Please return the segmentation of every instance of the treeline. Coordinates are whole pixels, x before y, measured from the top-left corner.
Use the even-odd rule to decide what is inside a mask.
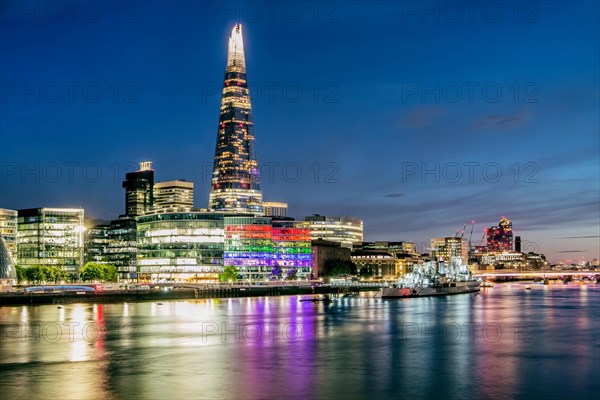
[[[16,265],[17,280],[19,283],[26,282],[35,284],[42,283],[49,283],[72,282],[76,280],[76,276],[69,273],[60,267],[56,266],[49,266],[37,265],[29,267],[23,267]],[[103,264],[88,262],[79,272],[79,281],[92,281],[115,282],[118,280],[118,271],[114,265]]]

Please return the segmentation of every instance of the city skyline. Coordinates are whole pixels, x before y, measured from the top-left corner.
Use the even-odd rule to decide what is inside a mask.
[[[597,85],[598,56],[587,57],[584,43],[574,46],[566,39],[555,42],[564,52],[569,45],[571,61],[546,68],[542,76],[536,75],[535,55],[548,63],[548,39],[535,49],[516,43],[503,62],[514,67],[501,75],[479,75],[476,67],[467,74],[457,73],[469,55],[457,52],[452,59],[430,38],[420,38],[412,45],[397,43],[410,58],[407,77],[386,81],[364,77],[352,83],[347,76],[366,66],[362,57],[337,65],[325,58],[332,45],[316,46],[318,35],[308,32],[309,20],[296,25],[257,23],[245,27],[250,74],[262,96],[253,100],[260,131],[259,147],[265,200],[289,202],[291,215],[298,218],[315,213],[359,217],[365,221],[365,240],[407,240],[426,244],[431,237],[452,236],[455,230],[475,218],[478,233],[505,215],[514,222],[515,234],[538,247],[551,261],[598,257],[598,162],[596,129],[598,96]],[[40,89],[38,103],[34,94],[14,95],[4,86],[2,133],[1,156],[3,165],[0,207],[13,208],[80,206],[92,217],[110,219],[121,213],[123,193],[120,184],[129,163],[153,159],[158,180],[186,179],[196,184],[196,208],[207,205],[216,114],[222,70],[223,32],[230,31],[233,24],[218,18],[194,28],[197,40],[176,29],[181,38],[186,37],[171,54],[180,62],[191,49],[203,49],[203,59],[193,55],[193,68],[203,67],[202,74],[186,68],[181,78],[159,80],[157,85],[173,84],[165,91],[174,104],[156,103],[158,86],[149,85],[143,72],[131,87],[129,77],[140,64],[129,60],[122,78],[112,80],[97,70],[91,54],[81,56],[99,78],[73,77],[52,67],[46,75],[33,65],[27,71],[16,71],[6,56],[0,66],[7,82],[34,84],[44,77],[50,82],[117,82],[121,102],[114,102],[115,91],[104,87],[104,96],[111,95],[111,101],[48,101],[49,91]],[[351,6],[341,5],[337,23],[316,23],[316,31],[333,39],[352,38],[352,47],[387,61],[399,61],[393,53],[376,53],[384,43],[374,43],[373,54],[364,47],[373,33],[366,33],[362,43],[350,30],[358,14]],[[535,24],[517,24],[512,21],[499,21],[538,39],[548,32],[553,17],[564,11],[559,5],[544,5]],[[466,94],[464,82],[495,83],[504,89],[504,97],[495,103],[477,90],[473,103],[467,97],[451,102],[457,81]],[[435,48],[446,57],[455,75],[419,63],[435,60],[426,51]],[[291,92],[276,91],[272,102],[266,96],[270,83],[303,88],[303,97],[294,103]],[[568,10],[582,16],[577,26],[566,20],[561,22],[584,36],[595,28],[584,11]],[[146,25],[155,16],[150,5],[134,28],[126,27],[128,36],[148,31]],[[182,68],[151,56],[149,70],[167,72]],[[28,128],[42,144],[33,150],[24,145]],[[81,167],[97,163],[103,179],[96,181],[91,166],[84,178]],[[424,27],[410,19],[400,30],[422,32]],[[538,52],[529,57],[529,71],[516,61],[530,50]],[[78,163],[77,172],[70,183],[65,163]],[[130,94],[138,87],[137,102],[125,103],[122,94]],[[482,50],[483,63],[498,62],[500,58]],[[53,183],[52,179],[52,163],[58,165],[62,178]],[[32,45],[26,49],[46,58],[51,54]],[[157,43],[163,52],[173,43],[163,38]],[[14,44],[2,42],[7,54],[16,54]],[[295,47],[311,55],[301,64]],[[378,34],[387,32],[384,24],[376,30],[366,14],[365,19]],[[147,115],[152,109],[168,113],[152,118]],[[556,103],[556,93],[565,93],[564,104]],[[369,106],[364,97],[372,95],[377,106]],[[338,51],[345,52],[344,42],[335,41]],[[460,31],[455,36],[464,41],[469,33]],[[568,132],[569,141],[561,141],[567,128],[577,130]],[[29,113],[38,116],[22,122],[21,117]],[[560,82],[566,75],[578,77],[572,81]],[[108,112],[106,120],[98,121],[104,110]],[[82,117],[73,117],[73,110],[80,110]],[[84,117],[100,123],[95,128]],[[78,155],[65,148],[69,142]],[[205,56],[215,61],[202,65]],[[141,49],[128,49],[139,57]],[[323,57],[321,65],[311,59]]]

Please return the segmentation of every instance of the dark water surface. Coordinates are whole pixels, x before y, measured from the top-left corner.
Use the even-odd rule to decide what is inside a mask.
[[[445,399],[597,399],[600,395],[600,285],[571,285],[533,285],[530,291],[522,284],[504,284],[473,294],[434,298],[381,300],[371,294],[324,303],[300,302],[297,296],[94,305],[88,304],[0,307],[1,334],[0,347],[0,399],[114,399],[118,398],[177,399],[322,399],[408,399],[412,398]]]

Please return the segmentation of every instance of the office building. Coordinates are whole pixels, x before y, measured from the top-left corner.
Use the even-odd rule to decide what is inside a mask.
[[[192,211],[194,200],[194,186],[193,182],[188,182],[184,180],[173,180],[175,181],[157,182],[154,186],[154,209],[157,210],[167,209],[179,211]]]
[[[84,209],[54,208],[20,209],[18,213],[17,249],[17,264],[22,267],[28,267],[36,265],[60,267],[70,274],[77,275],[84,261],[84,213]]]
[[[288,217],[288,204],[280,202],[263,202],[264,211],[264,215],[267,216],[276,218],[283,217]]]
[[[161,281],[165,282],[178,281],[205,282],[218,282],[218,274],[223,272],[224,233],[223,224],[223,215],[203,212],[191,211],[189,212],[177,212],[151,213],[137,218],[137,265],[140,281]]]
[[[131,217],[141,215],[153,209],[154,195],[154,173],[151,161],[140,162],[138,171],[127,173],[126,178],[121,185],[125,190],[126,194],[125,215]]]
[[[446,237],[444,238],[431,238],[431,245],[430,254],[433,259],[437,261],[442,261],[447,265],[451,262],[453,257],[459,257],[462,265],[468,266],[468,239],[457,237]]]
[[[305,217],[305,221],[310,222],[311,236],[312,240],[316,240],[320,239],[337,242],[343,246],[351,249],[355,246],[360,246],[363,241],[363,222],[361,219],[345,217],[330,217],[317,214]]]
[[[0,208],[0,236],[4,238],[7,249],[7,254],[11,257],[13,261],[16,261],[17,251],[17,216],[18,214],[16,210],[12,210]]]

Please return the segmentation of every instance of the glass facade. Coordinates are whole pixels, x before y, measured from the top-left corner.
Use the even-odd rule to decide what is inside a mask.
[[[296,272],[298,279],[304,279],[310,278],[312,261],[311,248],[311,237],[310,224],[304,221],[282,220],[273,219],[272,223],[273,267],[277,266],[281,268],[283,277],[289,275],[292,271]]]
[[[126,197],[125,214],[128,216],[137,216],[149,211],[153,208],[154,196],[154,172],[152,169],[150,161],[141,162],[138,171],[127,173],[126,178],[122,185],[126,192]]]
[[[12,210],[0,208],[0,236],[4,238],[7,248],[7,252],[14,262],[16,261],[17,251],[17,216],[18,214],[16,210]]]
[[[262,193],[260,187],[260,176],[255,147],[255,141],[252,117],[250,96],[247,81],[242,32],[241,24],[236,24],[229,38],[228,53],[221,103],[217,141],[209,201],[209,210],[214,211],[228,211],[240,213],[250,213],[257,215],[263,215]]]
[[[163,209],[173,209],[189,211],[193,208],[193,201],[194,183],[180,180],[175,181],[159,182],[154,185],[154,208],[158,210]]]
[[[83,261],[83,255],[84,209],[43,208],[40,209],[27,209],[18,211],[17,260],[18,266],[27,267],[37,265],[61,267],[69,273],[77,273]]]
[[[196,212],[168,212],[145,215],[137,218],[137,266],[140,280],[161,281],[217,281],[219,273],[223,272],[224,235],[223,224],[223,214]]]
[[[136,258],[137,248],[137,241],[136,222],[135,218],[127,217],[123,217],[112,221],[106,225],[97,225],[91,228],[87,231],[86,242],[86,261],[114,265],[117,269],[119,273],[120,279],[132,279],[137,278],[137,262]]]
[[[224,266],[236,266],[241,274],[247,279],[264,279],[271,273],[273,245],[272,242],[272,231],[271,218],[267,217],[241,216],[226,216],[224,219],[225,249],[224,256]]]
[[[304,220],[310,222],[311,236],[313,240],[321,239],[340,243],[342,246],[350,248],[361,245],[363,240],[363,223],[361,219],[345,217],[330,217],[318,215],[306,216]]]

